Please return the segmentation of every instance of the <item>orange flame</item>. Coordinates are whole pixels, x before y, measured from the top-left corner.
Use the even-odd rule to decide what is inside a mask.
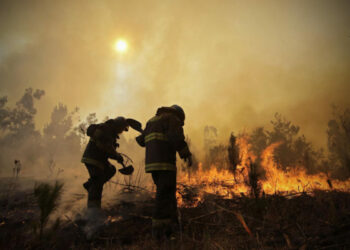
[[[179,190],[177,195],[179,206],[196,206],[204,199],[204,195],[209,194],[214,194],[229,199],[236,195],[245,194],[249,194],[250,190],[248,183],[249,167],[257,158],[251,151],[251,146],[248,142],[247,136],[243,136],[236,139],[240,150],[240,163],[234,173],[228,170],[218,170],[215,165],[211,166],[209,170],[204,171],[200,162],[197,172],[191,174],[180,171],[179,178]],[[330,181],[326,174],[322,173],[314,175],[308,175],[303,167],[292,168],[287,172],[280,169],[274,159],[274,150],[283,143],[280,142],[269,145],[262,153],[260,157],[261,161],[260,164],[265,172],[265,178],[259,182],[265,194],[284,193],[289,193],[308,192],[316,189],[323,190],[329,190],[332,188],[336,190],[350,191],[350,179],[344,181],[334,180]]]

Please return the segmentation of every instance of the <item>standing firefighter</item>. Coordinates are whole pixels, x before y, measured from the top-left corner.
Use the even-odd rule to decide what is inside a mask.
[[[152,232],[153,236],[159,239],[165,235],[169,237],[173,230],[172,228],[177,222],[176,180],[176,152],[178,152],[181,158],[188,162],[189,167],[192,165],[191,153],[185,140],[183,129],[185,114],[182,108],[176,104],[170,107],[162,107],[158,109],[156,115],[147,122],[145,130],[136,139],[139,145],[146,148],[145,168],[147,173],[151,173],[154,182],[156,186],[156,202],[152,220]]]
[[[123,164],[123,157],[115,150],[119,145],[116,141],[119,137],[119,136],[123,131],[127,131],[131,121],[136,121],[131,119],[126,119],[123,117],[118,117],[115,119],[111,119],[103,123],[90,125],[87,130],[87,134],[90,138],[85,150],[81,161],[85,164],[90,176],[89,180],[83,184],[84,188],[88,191],[88,197],[87,208],[101,208],[101,200],[103,185],[115,175],[116,169],[108,160],[109,158],[117,161],[118,163]]]

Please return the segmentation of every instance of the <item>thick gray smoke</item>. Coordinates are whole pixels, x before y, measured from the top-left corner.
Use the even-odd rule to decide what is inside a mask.
[[[292,119],[312,141],[326,146],[326,138],[320,135],[325,133],[331,112],[330,104],[349,105],[350,75],[349,71],[350,53],[349,45],[350,3],[342,0],[332,1],[250,1],[225,0],[221,1],[164,1],[160,0],[142,1],[44,1],[30,0],[26,1],[7,0],[0,2],[0,92],[16,99],[20,97],[24,88],[29,86],[46,90],[46,95],[40,103],[40,111],[36,117],[38,126],[42,128],[48,123],[51,111],[60,101],[72,109],[78,105],[83,116],[96,112],[100,117],[121,115],[128,116],[144,121],[154,114],[157,107],[176,103],[183,106],[187,114],[185,130],[199,149],[203,147],[202,133],[206,125],[215,126],[222,140],[228,137],[230,132],[268,124],[276,111]],[[120,56],[112,47],[118,38],[123,38],[129,43],[129,50]]]

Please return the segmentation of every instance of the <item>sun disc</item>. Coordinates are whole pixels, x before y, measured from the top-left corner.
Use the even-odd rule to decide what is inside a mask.
[[[117,52],[121,52],[122,53],[126,51],[128,47],[128,45],[126,41],[124,40],[118,40],[115,44],[115,49]]]

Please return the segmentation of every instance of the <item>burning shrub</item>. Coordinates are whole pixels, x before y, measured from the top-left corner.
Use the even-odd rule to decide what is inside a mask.
[[[237,138],[233,135],[235,134],[231,133],[229,141],[229,144],[227,149],[228,153],[228,162],[230,166],[230,170],[234,172],[236,171],[237,167],[240,163],[239,151],[239,147],[237,143]]]
[[[248,173],[248,177],[246,181],[246,183],[250,188],[250,192],[251,196],[257,199],[259,197],[262,190],[261,182],[260,181],[262,174],[261,167],[260,167],[258,162],[250,162],[249,167]]]
[[[217,136],[218,136],[216,127],[210,126],[206,126],[204,129],[204,144],[205,156],[205,160],[203,164],[204,169],[208,169],[213,165],[220,166],[220,168],[222,168],[227,164],[224,162],[226,159],[226,151],[225,146],[217,144]]]
[[[265,127],[257,127],[257,128],[253,130],[249,138],[249,143],[251,144],[251,148],[252,152],[256,155],[261,155],[261,154],[266,147],[267,147],[269,142],[269,138],[264,128]]]
[[[304,135],[299,136],[299,126],[294,125],[280,114],[276,113],[275,116],[275,120],[270,121],[273,127],[272,130],[266,130],[262,127],[259,127],[254,130],[249,137],[249,142],[251,145],[251,149],[254,154],[259,157],[267,146],[276,143],[280,143],[279,147],[275,149],[274,156],[275,160],[278,165],[278,167],[285,171],[289,168],[296,168],[303,166],[307,171],[307,172],[312,174],[324,171],[325,159],[323,149],[315,150],[310,142],[307,141]]]
[[[220,144],[220,145],[210,148],[206,158],[206,166],[210,168],[210,167],[214,165],[219,169],[229,169],[228,157],[227,146]]]
[[[328,128],[327,132],[328,136],[328,147],[330,154],[330,162],[332,162],[333,168],[334,176],[338,178],[346,179],[350,177],[350,110],[346,109],[341,111],[335,107],[333,107],[333,119],[330,120],[328,124]]]

